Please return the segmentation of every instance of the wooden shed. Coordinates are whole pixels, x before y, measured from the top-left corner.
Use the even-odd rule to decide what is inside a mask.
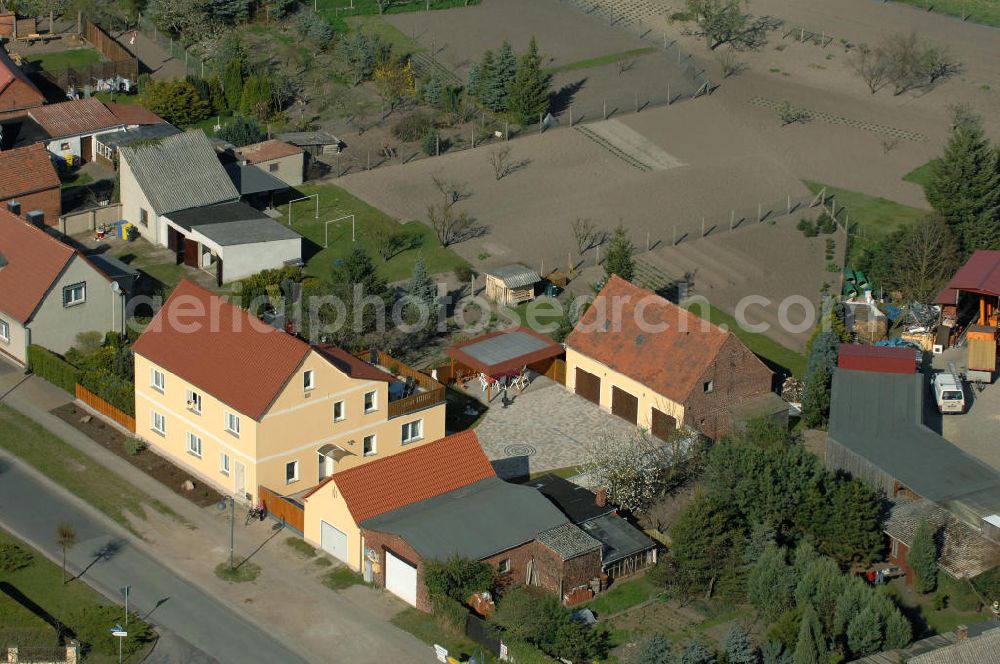
[[[486,280],[485,293],[488,298],[500,304],[511,306],[534,299],[537,285],[541,280],[540,275],[535,271],[521,264],[512,264],[492,270],[486,273]]]

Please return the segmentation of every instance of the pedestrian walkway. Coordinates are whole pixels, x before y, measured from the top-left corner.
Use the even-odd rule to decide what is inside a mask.
[[[321,584],[322,574],[328,570],[303,559],[283,542],[291,533],[273,531],[271,521],[244,526],[242,513],[237,514],[235,537],[237,556],[244,557],[253,553],[252,561],[263,569],[259,578],[253,584],[230,584],[215,577],[214,567],[229,558],[230,524],[227,513],[214,507],[199,508],[47,411],[70,400],[70,395],[34,376],[26,378],[21,370],[0,360],[0,401],[28,417],[177,513],[175,518],[147,508],[147,521],[134,520],[133,526],[145,541],[136,539],[102,516],[104,529],[128,540],[137,550],[159,561],[164,567],[231,607],[239,607],[239,613],[259,630],[268,633],[295,650],[307,661],[363,661],[375,652],[394,662],[416,664],[434,661],[431,648],[387,621],[406,607],[392,595],[357,586],[336,593]],[[5,520],[8,511],[0,509],[0,520]],[[253,657],[241,661],[262,661]]]

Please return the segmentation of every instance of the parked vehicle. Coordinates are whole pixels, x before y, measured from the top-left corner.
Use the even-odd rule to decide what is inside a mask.
[[[935,374],[932,380],[932,385],[937,406],[940,413],[945,414],[959,414],[965,412],[965,400],[962,382],[953,364],[949,363],[948,370]]]

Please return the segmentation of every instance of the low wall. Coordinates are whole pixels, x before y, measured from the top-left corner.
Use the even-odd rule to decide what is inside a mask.
[[[116,224],[121,218],[122,205],[117,204],[101,206],[59,216],[58,229],[62,234],[71,236],[96,231],[97,226],[103,224]]]

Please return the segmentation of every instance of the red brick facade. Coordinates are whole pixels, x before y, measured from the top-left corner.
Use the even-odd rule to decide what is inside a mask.
[[[0,199],[0,204],[5,205],[8,200],[17,200],[21,205],[21,216],[24,217],[29,211],[42,210],[44,214],[44,225],[57,227],[61,213],[61,191],[60,186],[51,188],[26,194],[21,194],[8,198]]]
[[[904,581],[907,586],[912,585],[914,578],[913,570],[908,564],[907,560],[908,550],[908,546],[901,541],[893,539],[892,536],[888,537],[889,553],[887,557],[889,562],[899,567],[905,574]]]
[[[773,373],[736,336],[730,335],[721,348],[712,362],[703,373],[683,404],[685,408],[685,424],[714,439],[718,439],[728,431],[730,424],[730,409],[746,401],[770,393]],[[711,391],[704,390],[706,383],[711,383]]]
[[[596,550],[564,562],[550,549],[535,540],[483,559],[483,560],[497,568],[504,559],[509,561],[509,572],[502,576],[504,584],[510,586],[525,585],[529,561],[534,560],[539,586],[554,594],[566,593],[577,587],[586,585],[601,573],[601,549]],[[424,582],[424,566],[422,558],[405,540],[396,535],[365,529],[363,533],[366,548],[375,549],[380,564],[375,575],[375,584],[385,588],[385,550],[389,551],[417,567],[417,608],[427,612],[431,611],[431,605]]]

